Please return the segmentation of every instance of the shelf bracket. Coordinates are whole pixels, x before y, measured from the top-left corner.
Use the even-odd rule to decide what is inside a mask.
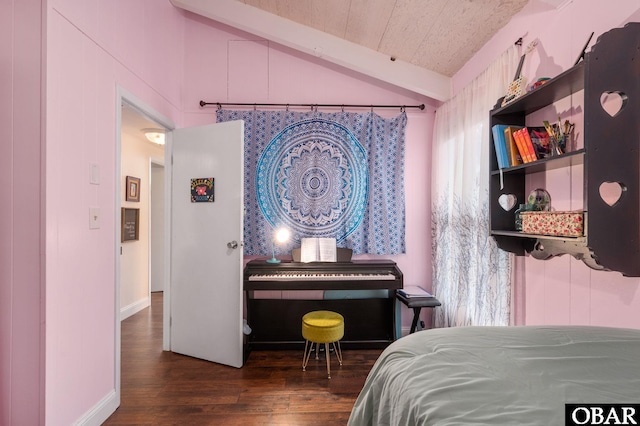
[[[589,267],[596,270],[605,270],[605,268],[598,264],[592,250],[582,241],[559,240],[545,239],[542,238],[537,240],[532,251],[529,253],[535,258],[541,260],[545,260],[554,256],[558,256],[564,254],[569,254],[578,260],[581,260]]]

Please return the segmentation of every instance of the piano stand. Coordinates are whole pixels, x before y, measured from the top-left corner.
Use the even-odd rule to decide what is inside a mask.
[[[441,302],[434,297],[422,298],[424,297],[412,297],[408,298],[396,292],[396,298],[409,308],[413,309],[414,315],[410,331],[410,335],[416,331],[417,326],[420,316],[421,308],[426,307],[431,308],[441,306]]]
[[[252,260],[246,265],[244,273],[244,289],[246,305],[246,317],[252,332],[246,339],[246,350],[257,349],[297,349],[305,347],[299,326],[303,315],[313,310],[328,310],[340,313],[344,318],[344,337],[341,341],[342,349],[361,348],[384,348],[396,339],[396,290],[402,287],[402,273],[394,262],[387,260],[366,260],[347,262],[304,263],[283,261],[280,265],[269,264],[262,260]],[[282,292],[281,297],[265,297],[263,291]],[[311,297],[310,293],[317,294],[320,289],[320,298]],[[292,291],[296,292],[296,297],[290,297]]]

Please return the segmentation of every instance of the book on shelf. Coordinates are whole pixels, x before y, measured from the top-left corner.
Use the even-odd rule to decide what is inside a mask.
[[[500,169],[509,167],[509,162],[506,149],[504,130],[507,126],[505,125],[497,124],[492,127],[492,133],[498,166]]]
[[[433,298],[434,296],[423,288],[419,286],[413,285],[409,285],[397,290],[400,295],[406,298]]]
[[[528,163],[537,160],[537,157],[528,132],[527,128],[524,127],[513,133],[521,150],[521,154],[525,163]]]
[[[514,139],[513,133],[521,128],[517,126],[509,126],[504,129],[505,140],[507,148],[509,155],[509,163],[511,167],[521,164],[524,162],[521,155],[520,150],[517,145],[515,138]]]
[[[336,238],[302,238],[301,241],[300,262],[336,262],[337,260]]]
[[[531,139],[529,131],[527,127],[522,128],[522,134],[524,138],[529,151],[531,161],[535,161],[539,158],[538,157],[536,150]]]
[[[538,158],[545,158],[551,155],[551,148],[549,135],[544,127],[529,127],[528,129],[532,142],[537,154]]]
[[[512,152],[511,151],[511,147],[508,139],[507,138],[507,133],[506,135],[507,128],[505,128],[504,131],[504,140],[506,152],[507,160],[507,167],[509,167],[513,166],[511,156]]]
[[[513,136],[515,140],[522,159],[523,163],[527,163],[531,162],[529,151],[526,145],[522,135],[522,128],[518,128],[518,129],[513,131]]]

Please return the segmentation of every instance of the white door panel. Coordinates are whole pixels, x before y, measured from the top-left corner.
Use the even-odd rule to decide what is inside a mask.
[[[243,256],[242,246],[243,218],[243,121],[236,121],[191,128],[173,130],[172,138],[171,239],[171,297],[171,351],[235,367],[242,367],[243,361],[242,307],[243,303],[242,278]],[[214,202],[191,202],[191,178],[214,178]],[[228,243],[237,241],[237,248],[229,248]]]

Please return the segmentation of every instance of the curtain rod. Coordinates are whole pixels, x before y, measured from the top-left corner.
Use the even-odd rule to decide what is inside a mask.
[[[290,107],[310,107],[313,111],[319,107],[348,108],[398,108],[402,111],[408,108],[417,108],[421,110],[425,109],[425,104],[415,105],[385,105],[341,104],[293,104],[271,103],[236,103],[214,102],[206,102],[202,100],[199,103],[201,107],[209,105],[217,105],[219,110],[224,106],[253,106],[254,108],[259,106],[276,107],[286,107],[287,109]]]

